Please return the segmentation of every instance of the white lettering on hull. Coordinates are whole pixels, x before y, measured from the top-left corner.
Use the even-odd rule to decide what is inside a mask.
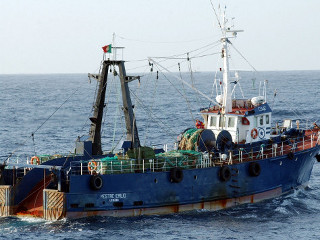
[[[122,199],[125,199],[126,197],[126,193],[111,193],[107,194],[104,194],[100,195],[100,198],[108,200],[110,202],[119,202],[121,198]]]
[[[261,112],[266,111],[266,107],[264,106],[260,107],[258,107],[258,110]]]

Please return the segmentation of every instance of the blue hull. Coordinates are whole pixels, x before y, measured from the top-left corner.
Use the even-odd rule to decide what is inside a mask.
[[[66,195],[66,217],[81,217],[95,215],[128,216],[144,214],[148,214],[178,212],[186,210],[199,209],[219,209],[243,203],[256,202],[283,194],[308,182],[315,160],[315,156],[319,150],[319,146],[296,153],[294,159],[290,159],[286,156],[257,160],[261,167],[261,171],[260,175],[256,177],[250,176],[249,171],[249,166],[250,162],[229,165],[232,175],[230,181],[222,182],[219,177],[219,171],[221,167],[215,167],[199,169],[191,169],[183,171],[183,180],[179,183],[174,183],[170,182],[170,172],[155,172],[101,175],[103,182],[103,186],[99,191],[90,189],[90,175],[76,175],[70,177],[70,186],[69,191]]]
[[[296,152],[293,156],[285,155],[240,163],[236,163],[224,166],[230,169],[231,176],[226,180],[221,179],[221,166],[216,162],[214,167],[196,168],[182,170],[183,174],[180,182],[173,182],[170,171],[152,171],[148,168],[143,172],[138,172],[115,174],[106,174],[98,175],[102,181],[102,187],[98,189],[92,188],[92,180],[94,176],[86,172],[72,171],[71,164],[91,160],[84,156],[65,157],[47,161],[45,166],[63,166],[60,178],[60,186],[52,185],[52,173],[59,173],[59,171],[34,168],[21,178],[19,182],[9,183],[14,174],[19,174],[11,169],[6,169],[6,179],[7,185],[13,185],[11,196],[14,215],[31,215],[53,220],[64,217],[69,218],[75,218],[99,215],[116,216],[130,216],[172,213],[200,209],[216,210],[234,206],[240,204],[257,202],[271,198],[276,197],[300,186],[306,185],[309,180],[316,157],[320,149],[320,145],[305,150]],[[249,166],[254,162],[259,164],[261,170],[257,176],[253,176]]]

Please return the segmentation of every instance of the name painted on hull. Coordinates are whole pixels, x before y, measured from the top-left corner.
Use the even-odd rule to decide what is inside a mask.
[[[100,198],[108,200],[110,202],[117,202],[121,200],[119,199],[125,199],[127,195],[125,194],[127,193],[111,193],[109,194],[104,194],[100,195]]]

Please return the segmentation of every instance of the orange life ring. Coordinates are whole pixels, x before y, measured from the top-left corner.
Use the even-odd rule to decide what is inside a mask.
[[[40,161],[39,157],[35,156],[33,156],[30,161],[31,164],[34,164],[34,160],[36,164],[39,165],[40,165]]]
[[[97,162],[93,160],[91,161],[89,161],[88,164],[88,170],[91,171],[95,171],[97,168]]]
[[[254,139],[256,139],[258,135],[258,132],[256,128],[253,128],[251,131],[251,137]]]
[[[204,129],[204,123],[202,121],[198,120],[196,120],[196,128],[199,129]]]

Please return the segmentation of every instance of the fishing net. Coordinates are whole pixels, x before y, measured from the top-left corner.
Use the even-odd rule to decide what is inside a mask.
[[[203,130],[204,129],[200,129],[192,128],[187,130],[182,134],[181,140],[179,144],[179,149],[184,150],[196,150],[198,146],[198,142],[199,136]]]
[[[156,158],[159,165],[162,165],[162,169],[164,170],[168,170],[172,168],[173,167],[180,167],[186,169],[190,168],[194,168],[198,163],[199,165],[202,159],[202,154],[198,152],[191,150],[175,150],[173,151],[156,154]]]

